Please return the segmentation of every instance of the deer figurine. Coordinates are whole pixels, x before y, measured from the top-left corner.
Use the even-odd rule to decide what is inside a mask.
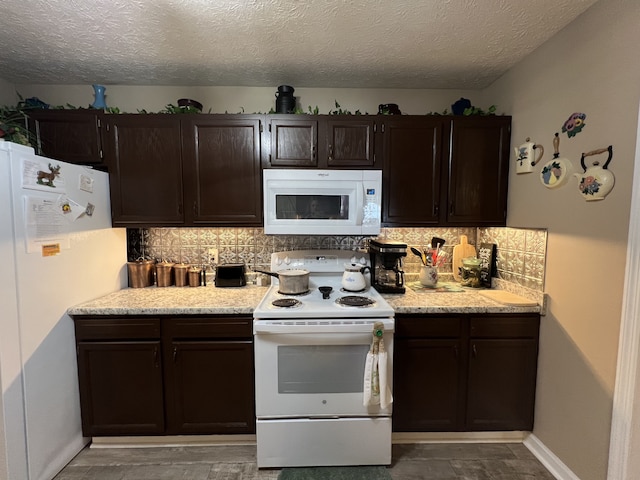
[[[55,178],[60,175],[60,164],[54,167],[50,162],[48,166],[50,171],[51,172],[39,171],[37,173],[37,183],[40,185],[44,185],[49,186],[55,188],[54,182]]]

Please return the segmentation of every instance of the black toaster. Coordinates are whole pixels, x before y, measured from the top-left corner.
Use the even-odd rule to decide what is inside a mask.
[[[238,287],[246,285],[245,268],[245,263],[230,263],[228,264],[221,264],[216,266],[215,283],[215,287]]]

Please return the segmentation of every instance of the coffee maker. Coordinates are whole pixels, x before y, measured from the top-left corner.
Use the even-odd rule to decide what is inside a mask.
[[[404,272],[402,269],[402,258],[407,256],[407,244],[393,241],[385,241],[373,239],[369,241],[369,250],[372,272],[372,286],[378,291],[382,293],[405,293],[404,278]]]

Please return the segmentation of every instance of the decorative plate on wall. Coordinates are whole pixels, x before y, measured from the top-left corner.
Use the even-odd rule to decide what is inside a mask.
[[[543,185],[548,188],[556,188],[565,184],[570,175],[572,168],[570,161],[564,158],[559,158],[559,134],[555,132],[555,136],[553,140],[554,150],[554,158],[546,163],[543,167],[540,173],[540,179]]]
[[[565,158],[558,158],[551,160],[544,165],[540,173],[540,179],[543,185],[548,188],[556,188],[564,185],[570,176],[571,164]]]

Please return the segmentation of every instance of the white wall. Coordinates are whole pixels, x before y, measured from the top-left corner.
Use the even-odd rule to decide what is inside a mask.
[[[512,146],[524,143],[526,136],[546,147],[542,163],[552,158],[554,133],[561,132],[560,156],[569,158],[577,172],[582,172],[579,162],[581,153],[613,144],[613,159],[609,167],[616,177],[615,188],[603,202],[585,202],[579,194],[575,177],[563,188],[547,190],[538,179],[541,164],[532,174],[516,175],[513,168],[510,175],[508,225],[548,228],[547,266],[545,290],[550,298],[548,315],[542,319],[538,386],[534,434],[582,480],[604,480],[606,474],[625,264],[640,87],[640,64],[637,60],[637,48],[640,43],[640,2],[623,0],[602,0],[501,78],[484,93],[495,102],[505,107],[513,115]],[[562,125],[572,112],[587,113],[586,127],[572,139],[561,133]],[[606,161],[606,155],[586,158],[588,166],[595,160]]]
[[[16,104],[18,100],[18,98],[15,92],[15,87],[10,83],[0,78],[0,105],[5,105],[12,106]]]
[[[121,112],[136,113],[140,108],[152,112],[157,112],[169,104],[177,105],[177,100],[181,98],[191,98],[203,103],[203,112],[220,113],[259,112],[266,113],[275,106],[275,93],[278,87],[174,87],[152,86],[115,86],[106,85],[106,102],[108,107],[118,107]],[[363,113],[377,114],[378,105],[384,103],[397,103],[402,113],[415,114],[425,114],[431,112],[442,112],[445,108],[451,111],[451,105],[462,96],[470,99],[475,106],[486,109],[490,106],[482,104],[481,92],[464,90],[434,90],[338,89],[317,89],[301,88],[295,90],[294,94],[298,99],[298,105],[306,111],[309,106],[319,108],[321,115],[336,109],[334,101],[338,102],[341,108],[354,112],[359,109]],[[52,105],[70,105],[87,108],[94,100],[93,88],[89,85],[20,85],[16,88],[24,98],[35,96]],[[502,112],[500,104],[497,111]]]

